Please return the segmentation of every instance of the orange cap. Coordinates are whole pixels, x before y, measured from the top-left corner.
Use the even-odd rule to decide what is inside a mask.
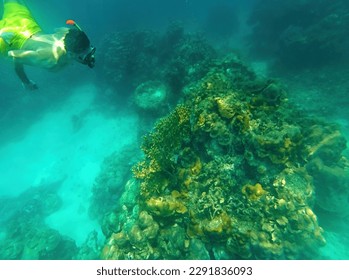
[[[82,31],[82,30],[78,24],[73,20],[72,19],[68,19],[67,21],[66,19],[66,24],[75,26],[75,27],[81,31]]]
[[[75,21],[71,19],[67,19],[69,20],[66,20],[66,24],[71,25],[76,25]]]

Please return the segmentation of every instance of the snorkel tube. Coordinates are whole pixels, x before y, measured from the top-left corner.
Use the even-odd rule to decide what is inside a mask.
[[[95,59],[94,55],[96,51],[96,48],[92,46],[90,46],[89,49],[82,54],[78,56],[78,61],[83,64],[89,66],[87,67],[93,68],[95,64]],[[83,32],[83,31],[79,25],[73,20],[71,19],[66,20],[66,22],[67,25],[71,25],[78,29],[79,31]]]

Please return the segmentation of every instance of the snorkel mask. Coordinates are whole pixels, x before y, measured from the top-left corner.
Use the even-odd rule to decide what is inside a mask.
[[[89,66],[87,67],[93,68],[95,65],[95,57],[94,55],[96,51],[96,47],[90,46],[86,53],[78,56],[78,61],[83,64]]]
[[[95,65],[95,57],[94,55],[96,51],[96,47],[90,46],[86,51],[78,55],[77,60],[81,63],[88,66],[88,67],[93,68]],[[71,25],[78,29],[79,31],[83,32],[79,25],[73,20],[72,21],[71,19],[66,21],[66,24]]]

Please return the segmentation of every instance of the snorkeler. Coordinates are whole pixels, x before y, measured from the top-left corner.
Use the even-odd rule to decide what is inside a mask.
[[[94,55],[96,48],[92,47],[87,36],[73,20],[67,20],[66,24],[71,25],[71,28],[64,27],[60,28],[53,34],[43,34],[41,28],[33,18],[29,10],[22,1],[10,0],[3,0],[4,6],[4,11],[2,19],[0,21],[0,55],[6,56],[12,58],[14,62],[16,74],[22,82],[25,89],[34,90],[38,88],[36,84],[28,78],[24,70],[24,65],[29,65],[44,68],[50,71],[57,71],[74,61],[81,63],[90,67],[94,67],[95,60]]]

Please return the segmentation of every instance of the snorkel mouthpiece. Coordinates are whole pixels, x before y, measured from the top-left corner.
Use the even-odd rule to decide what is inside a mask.
[[[95,64],[95,58],[94,53],[95,55],[96,48],[91,46],[89,52],[85,55],[81,57],[81,55],[79,58],[82,64],[84,64],[91,68],[93,68]]]

